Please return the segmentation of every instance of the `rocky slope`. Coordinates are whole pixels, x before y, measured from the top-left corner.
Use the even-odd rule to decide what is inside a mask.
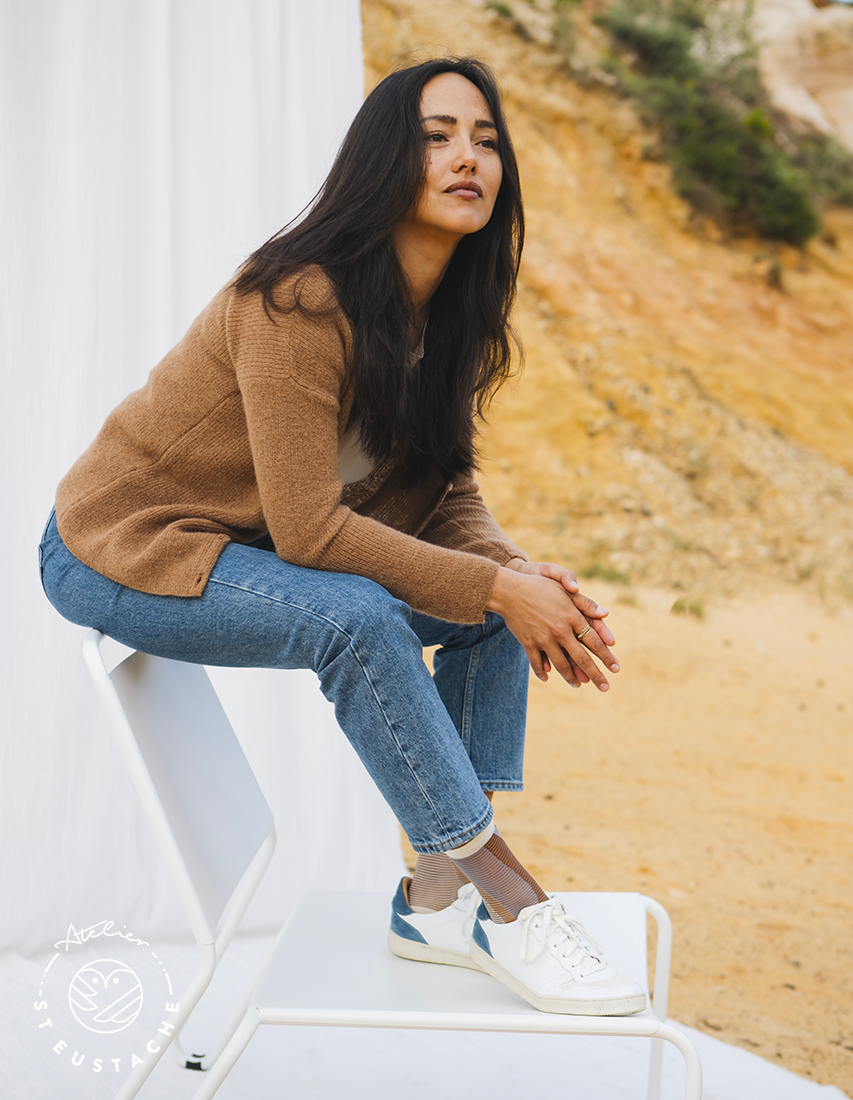
[[[532,553],[611,577],[666,586],[694,600],[782,584],[808,586],[833,604],[853,597],[853,210],[827,210],[822,234],[801,251],[752,239],[722,240],[711,224],[700,224],[670,188],[668,167],[647,158],[655,136],[644,129],[630,104],[602,86],[580,86],[554,48],[520,35],[509,19],[470,1],[365,0],[363,6],[368,83],[374,82],[402,56],[468,51],[486,59],[499,71],[521,164],[529,226],[517,320],[528,358],[522,380],[496,402],[484,440],[485,491],[501,522]]]
[[[763,81],[774,105],[794,120],[837,138],[849,149],[853,150],[853,9],[823,1],[817,6],[810,0],[755,0],[754,34],[761,45],[760,61]]]
[[[525,374],[496,404],[484,440],[485,494],[509,533],[533,554],[565,561],[598,576],[586,586],[610,607],[623,668],[607,695],[532,683],[525,793],[495,798],[502,827],[519,855],[549,889],[642,889],[665,902],[678,926],[670,1008],[674,1017],[853,1096],[853,1016],[850,1011],[851,846],[853,803],[848,793],[853,664],[853,211],[828,210],[822,235],[801,251],[752,240],[722,240],[671,192],[667,167],[646,157],[655,140],[588,62],[581,85],[549,45],[547,19],[528,16],[524,40],[508,19],[466,0],[362,0],[369,85],[403,58],[449,52],[481,55],[499,72],[522,168],[529,228],[516,321],[528,352]],[[676,599],[706,618],[669,615]],[[592,31],[583,46],[590,60],[598,47]]]

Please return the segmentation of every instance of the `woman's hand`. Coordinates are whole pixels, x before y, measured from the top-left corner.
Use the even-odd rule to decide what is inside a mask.
[[[560,583],[570,595],[578,608],[585,616],[607,646],[615,645],[615,638],[603,619],[609,614],[608,610],[600,606],[593,600],[580,592],[576,575],[570,570],[555,563],[529,562],[521,558],[513,558],[504,566],[516,572],[547,577]]]
[[[540,680],[546,681],[551,670],[556,670],[573,688],[592,680],[601,691],[607,691],[610,685],[587,651],[594,654],[614,673],[620,666],[608,647],[615,644],[615,639],[603,620],[609,612],[579,591],[575,573],[554,563],[530,563],[516,557],[499,571],[486,607],[502,615],[511,631],[524,648],[534,672]]]

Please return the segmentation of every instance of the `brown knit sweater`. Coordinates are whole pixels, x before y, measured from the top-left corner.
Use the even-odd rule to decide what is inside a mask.
[[[152,372],[146,384],[111,412],[98,436],[58,486],[56,509],[59,531],[71,552],[96,571],[134,589],[161,595],[200,596],[218,556],[230,541],[247,543],[269,533],[281,558],[296,565],[371,578],[420,611],[455,622],[480,622],[499,565],[524,554],[506,540],[481,499],[475,481],[464,476],[448,487],[437,475],[412,491],[402,489],[398,470],[388,462],[360,482],[342,489],[337,466],[338,440],[345,431],[353,400],[346,373],[352,338],[348,324],[321,269],[310,269],[301,281],[300,296],[305,307],[325,313],[306,316],[298,310],[268,318],[259,293],[242,297],[226,286],[195,321],[184,338]],[[292,301],[294,279],[280,286],[281,302]]]

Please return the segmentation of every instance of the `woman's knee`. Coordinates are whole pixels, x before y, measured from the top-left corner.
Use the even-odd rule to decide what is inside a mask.
[[[368,579],[352,576],[332,575],[341,584],[332,584],[333,596],[326,608],[320,613],[328,627],[326,634],[327,645],[319,665],[324,666],[346,651],[354,655],[361,664],[374,664],[377,654],[399,654],[405,649],[416,649],[419,657],[422,646],[410,626],[410,608],[403,602],[395,598],[383,587]]]
[[[345,578],[340,575],[334,575],[339,579],[345,581],[341,593],[336,595],[334,612],[335,618],[350,635],[378,638],[403,630],[410,632],[410,621],[411,611],[408,605],[394,597],[387,589],[372,580],[354,576]]]
[[[109,604],[112,591],[117,587],[114,583],[94,572],[72,555],[54,528],[50,534],[46,534],[39,547],[39,563],[42,586],[49,601],[62,616],[75,624],[87,627],[102,627],[99,617],[99,611]]]

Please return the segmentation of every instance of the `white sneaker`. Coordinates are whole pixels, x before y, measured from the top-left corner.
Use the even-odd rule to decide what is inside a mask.
[[[459,889],[457,899],[445,909],[422,914],[415,913],[408,904],[407,887],[411,879],[402,879],[392,902],[392,914],[387,943],[391,951],[401,957],[414,960],[459,966],[479,970],[478,965],[470,958],[469,949],[476,908],[482,899],[473,884],[467,883]]]
[[[580,922],[566,914],[559,900],[550,899],[522,910],[517,920],[506,925],[493,922],[483,904],[478,911],[473,931],[470,955],[482,969],[513,990],[539,1010],[558,1013],[601,1016],[631,1014],[643,1011],[646,1006],[646,994],[636,982],[616,972],[604,959],[601,950]]]

